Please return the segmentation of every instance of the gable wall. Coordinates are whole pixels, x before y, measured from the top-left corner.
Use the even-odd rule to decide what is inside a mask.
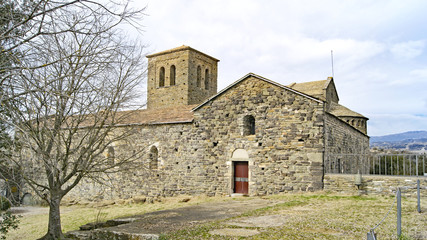
[[[326,90],[326,99],[327,103],[333,102],[338,103],[339,100],[336,89],[334,84],[329,84]]]
[[[318,190],[322,188],[322,182],[323,170],[322,166],[323,156],[323,104],[314,101],[261,80],[251,77],[241,82],[202,107],[195,111],[195,120],[198,126],[195,134],[205,145],[206,157],[205,161],[215,163],[220,166],[226,165],[228,168],[220,168],[221,174],[226,177],[216,180],[215,175],[211,180],[220,182],[218,186],[228,186],[228,193],[232,193],[232,161],[231,156],[236,149],[243,149],[247,151],[249,156],[249,195],[273,194],[286,191],[304,190]],[[242,136],[243,118],[247,115],[252,115],[255,119],[256,131],[255,135]]]

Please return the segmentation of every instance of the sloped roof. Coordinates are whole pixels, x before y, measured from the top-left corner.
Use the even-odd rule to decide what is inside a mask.
[[[337,103],[332,102],[330,106],[330,108],[328,112],[335,116],[340,117],[356,117],[368,119],[368,118],[364,116],[341,105]]]
[[[178,47],[163,51],[148,55],[145,57],[149,58],[162,55],[171,53],[180,51],[189,50],[194,51],[198,53],[208,57],[218,62],[219,62],[219,60],[213,57],[206,54],[195,49],[190,47],[190,46],[183,45],[179,47]]]
[[[156,109],[149,109],[128,111],[120,112],[118,117],[122,116],[124,120],[119,125],[167,124],[170,123],[186,123],[194,121],[194,111],[198,109],[227,91],[239,83],[250,77],[256,78],[310,99],[320,103],[325,101],[325,90],[332,79],[301,83],[295,83],[285,86],[253,73],[248,73],[248,74],[228,86],[199,105],[190,105],[174,106],[166,108]],[[333,101],[328,112],[333,115],[339,117],[358,117],[367,119],[366,117],[343,106]]]
[[[294,89],[287,86],[282,85],[278,83],[263,77],[253,73],[248,73],[243,77],[231,84],[227,87],[222,90],[215,95],[211,97],[193,109],[193,111],[197,110],[198,109],[207,103],[221,95],[239,83],[250,77],[253,77],[279,87],[295,93],[302,96],[320,103],[323,101],[313,96],[307,95],[307,94]]]
[[[118,117],[122,117],[123,121],[120,121],[120,125],[128,125],[151,124],[158,124],[179,123],[192,122],[194,118],[194,115],[191,109],[198,105],[184,105],[182,106],[175,106],[166,108],[156,109],[151,109],[135,110],[120,112]]]
[[[328,78],[327,80],[314,81],[310,82],[298,83],[293,83],[287,86],[298,91],[305,93],[309,95],[320,99],[326,102],[326,91],[329,85],[331,84],[332,78]],[[367,119],[366,117],[354,111],[350,110],[350,109],[335,102],[331,101],[330,103],[330,107],[328,112],[333,115],[339,117],[358,117]]]
[[[326,101],[326,90],[328,86],[331,81],[331,79],[326,79],[328,80],[322,80],[309,82],[299,83],[293,83],[287,86],[288,87],[307,94],[311,96],[315,97],[324,101]]]

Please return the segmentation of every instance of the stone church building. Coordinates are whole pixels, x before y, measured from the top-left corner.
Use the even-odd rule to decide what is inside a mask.
[[[135,196],[171,196],[183,194],[190,195],[205,194],[209,196],[218,195],[229,195],[235,193],[254,195],[276,194],[281,192],[322,190],[325,167],[325,155],[333,153],[366,153],[369,147],[369,138],[367,134],[367,118],[339,104],[339,99],[333,79],[283,85],[255,74],[249,73],[217,93],[217,64],[219,60],[188,46],[183,46],[169,50],[148,55],[148,85],[147,109],[134,111],[125,124],[139,135],[126,142],[116,144],[109,149],[109,154],[144,149],[145,157],[141,159],[141,165],[129,171],[112,176],[110,188],[101,190],[95,183],[82,182],[69,195],[93,197],[97,194],[101,198],[131,198]]]

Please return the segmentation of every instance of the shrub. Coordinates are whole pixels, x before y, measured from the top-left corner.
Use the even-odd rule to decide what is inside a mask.
[[[0,210],[3,211],[8,210],[11,206],[11,205],[10,201],[6,198],[2,196],[0,196]]]
[[[18,229],[19,219],[20,216],[13,215],[9,212],[5,212],[0,214],[0,238],[1,240],[5,240],[6,238],[7,233],[12,229]]]

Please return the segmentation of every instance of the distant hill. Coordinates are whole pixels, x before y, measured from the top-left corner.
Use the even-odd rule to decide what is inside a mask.
[[[416,152],[427,152],[427,131],[410,131],[407,132],[382,136],[374,136],[370,138],[370,146],[373,147],[401,150],[406,150]]]

